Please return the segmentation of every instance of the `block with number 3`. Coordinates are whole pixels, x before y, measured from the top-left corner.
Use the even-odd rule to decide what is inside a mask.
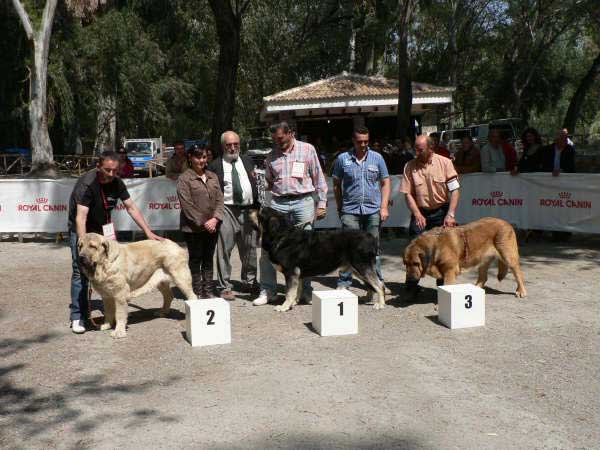
[[[472,284],[457,284],[455,285],[446,285],[438,287],[438,318],[441,323],[452,329],[483,326],[485,325],[485,290]]]
[[[313,291],[312,298],[312,324],[315,331],[322,336],[345,335],[358,333],[358,297],[350,291],[345,289],[341,290]]]
[[[231,343],[231,331],[230,308],[229,302],[221,298],[210,298],[197,300],[185,301],[186,321],[186,338],[193,347],[198,346],[204,346]]]

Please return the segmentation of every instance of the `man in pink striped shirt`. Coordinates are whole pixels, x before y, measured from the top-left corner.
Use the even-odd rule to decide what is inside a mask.
[[[276,147],[267,158],[265,162],[265,177],[267,184],[267,190],[271,191],[272,197],[270,207],[277,211],[288,215],[292,223],[300,228],[311,229],[314,221],[324,218],[326,214],[327,192],[327,184],[319,162],[318,156],[312,144],[296,140],[289,126],[285,121],[271,126],[270,131]],[[260,275],[261,293],[252,303],[257,306],[263,305],[276,296],[276,273],[268,257],[267,252],[262,251],[260,261]],[[303,279],[303,299],[309,303],[312,295],[309,279]],[[318,199],[315,212],[315,193]]]

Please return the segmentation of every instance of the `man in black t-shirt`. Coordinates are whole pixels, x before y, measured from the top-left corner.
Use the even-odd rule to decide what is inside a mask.
[[[103,226],[111,223],[111,213],[120,198],[128,213],[139,227],[143,230],[148,239],[164,240],[151,231],[139,210],[131,199],[124,182],[117,176],[119,168],[119,158],[117,153],[112,151],[105,151],[101,155],[96,169],[85,174],[77,181],[70,198],[68,223],[72,261],[70,318],[72,331],[79,334],[86,331],[85,324],[88,318],[88,301],[87,297],[88,281],[81,273],[78,261],[77,241],[88,232],[103,234]]]

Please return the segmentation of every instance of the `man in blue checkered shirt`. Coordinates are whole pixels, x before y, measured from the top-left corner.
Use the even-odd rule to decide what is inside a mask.
[[[332,174],[333,178],[335,198],[340,219],[344,228],[364,230],[376,238],[378,243],[377,274],[380,280],[384,281],[380,268],[379,235],[380,224],[389,218],[388,206],[391,187],[390,179],[386,165],[382,155],[368,148],[369,138],[369,130],[363,126],[355,129],[353,133],[353,148],[339,155],[336,159]],[[352,272],[340,272],[337,284],[339,289],[350,287],[352,283]]]

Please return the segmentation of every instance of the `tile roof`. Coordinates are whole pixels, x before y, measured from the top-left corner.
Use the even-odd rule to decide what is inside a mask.
[[[398,80],[377,76],[367,76],[343,72],[342,74],[276,93],[264,98],[264,102],[280,102],[338,98],[379,97],[386,97],[398,95]],[[412,82],[413,95],[430,93],[454,91],[454,87],[447,87],[437,86],[425,83]]]

